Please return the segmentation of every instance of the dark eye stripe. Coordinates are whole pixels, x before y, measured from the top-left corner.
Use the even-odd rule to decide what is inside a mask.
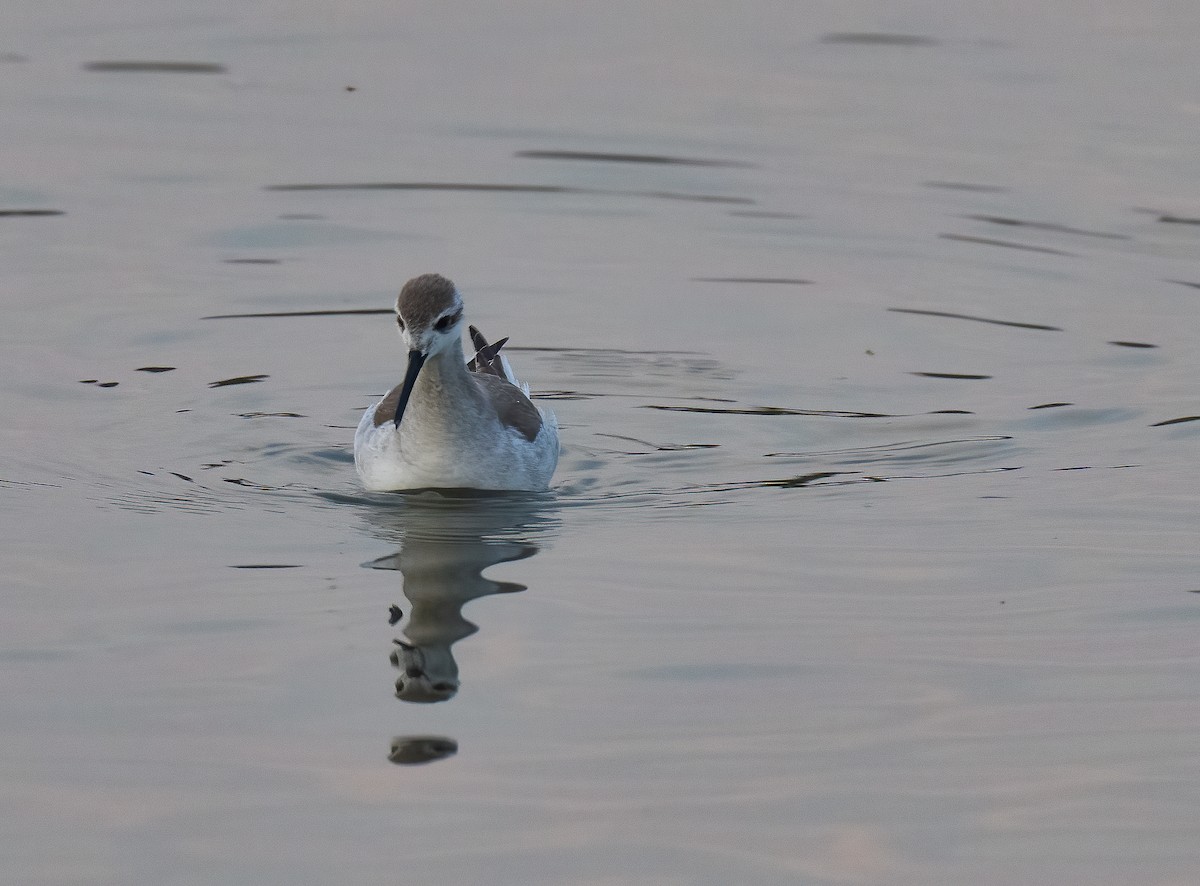
[[[441,318],[436,322],[435,327],[438,331],[445,331],[458,322],[462,315],[461,310],[452,315],[445,316]]]
[[[396,321],[400,330],[404,330],[405,324],[402,318],[397,314]]]

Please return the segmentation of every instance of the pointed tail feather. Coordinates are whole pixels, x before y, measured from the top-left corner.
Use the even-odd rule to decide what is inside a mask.
[[[506,337],[491,345],[474,325],[469,327],[472,344],[475,349],[475,356],[468,364],[468,369],[473,372],[495,375],[527,392],[527,386],[518,381],[506,357],[499,352],[509,339]]]

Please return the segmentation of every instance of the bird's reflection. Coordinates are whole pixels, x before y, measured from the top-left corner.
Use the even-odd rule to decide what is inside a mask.
[[[403,592],[409,603],[407,621],[391,655],[392,663],[403,673],[396,681],[396,696],[402,700],[414,702],[440,702],[452,698],[459,689],[458,668],[451,651],[452,644],[474,633],[479,628],[462,615],[462,607],[471,600],[488,595],[526,590],[526,585],[489,580],[481,572],[490,565],[531,557],[538,549],[534,544],[480,537],[472,539],[448,536],[433,538],[414,535],[405,538],[400,551],[372,562],[371,568],[399,570],[403,578]]]
[[[388,760],[399,765],[414,765],[436,761],[454,755],[459,747],[454,739],[442,736],[426,735],[413,735],[393,737]]]
[[[398,571],[402,577],[404,596],[402,634],[391,652],[391,663],[401,672],[395,683],[395,697],[408,702],[427,703],[447,701],[457,694],[461,681],[451,646],[479,629],[461,614],[466,603],[483,596],[526,590],[526,585],[490,580],[481,574],[488,566],[532,557],[557,526],[552,499],[545,496],[454,496],[426,493],[389,497],[385,507],[372,508],[368,515],[377,532],[400,547],[396,552],[364,564],[371,568]],[[424,736],[395,737],[389,759],[399,763],[425,762],[453,754],[458,747],[452,738]],[[395,624],[399,615],[393,606],[391,623]]]

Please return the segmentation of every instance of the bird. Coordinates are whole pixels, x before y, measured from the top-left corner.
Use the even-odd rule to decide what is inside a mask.
[[[357,471],[367,491],[392,491],[426,489],[462,489],[539,492],[547,490],[561,450],[556,416],[531,402],[528,385],[518,381],[506,357],[499,352],[509,339],[490,344],[474,326],[468,327],[475,355],[468,363],[462,347],[463,300],[455,284],[446,277],[431,273],[414,277],[402,287],[395,305],[395,322],[408,355],[404,380],[364,412],[354,436],[354,458]]]

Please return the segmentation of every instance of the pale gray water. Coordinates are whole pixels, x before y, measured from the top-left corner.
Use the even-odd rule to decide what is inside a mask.
[[[304,8],[126,2],[9,5],[0,53],[0,251],[4,314],[0,497],[5,571],[0,646],[0,878],[9,883],[858,884],[1193,883],[1199,866],[1200,578],[1197,573],[1200,413],[1199,10],[1180,2],[983,3],[519,4],[348,3]],[[464,502],[361,494],[349,456],[361,408],[397,381],[403,358],[389,319],[371,315],[206,319],[212,315],[385,308],[405,278],[430,270],[453,276],[487,336],[511,336],[513,364],[560,417],[566,448],[551,496]],[[394,637],[416,648],[437,704],[395,699]]]

